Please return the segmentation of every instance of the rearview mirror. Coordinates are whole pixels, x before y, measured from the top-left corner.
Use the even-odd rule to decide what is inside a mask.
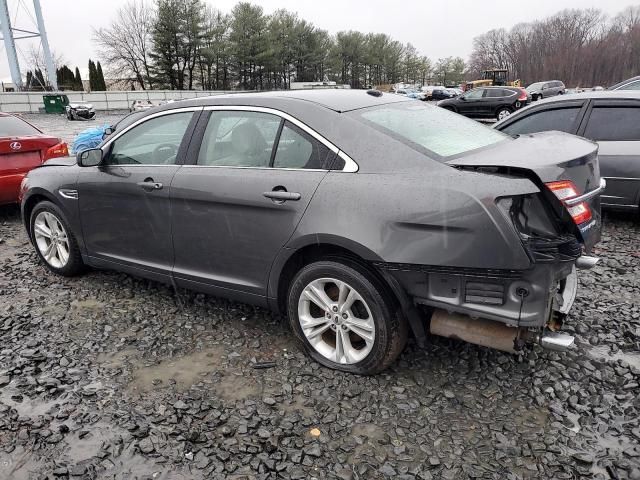
[[[104,129],[104,135],[107,136],[113,134],[115,131],[114,127],[110,126]]]
[[[90,167],[99,165],[102,161],[103,157],[101,149],[97,148],[96,149],[92,149],[81,152],[77,155],[77,162],[79,166],[86,167]]]

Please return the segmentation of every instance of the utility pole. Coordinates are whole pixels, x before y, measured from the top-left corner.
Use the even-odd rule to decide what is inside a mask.
[[[22,80],[13,33],[11,25],[7,0],[0,0],[0,22],[2,29],[2,33],[12,79],[16,89],[21,91],[22,87]]]
[[[16,49],[15,40],[30,38],[40,38],[44,56],[45,68],[50,85],[53,90],[58,90],[56,74],[45,28],[44,20],[41,9],[40,0],[33,0],[33,3],[37,25],[35,31],[12,27],[10,20],[8,4],[8,0],[0,0],[0,23],[2,30],[2,34],[9,64],[12,80],[17,90],[21,90],[23,86],[21,73]]]
[[[38,30],[39,32],[44,55],[47,73],[50,85],[54,91],[58,89],[56,74],[51,53],[45,28],[44,20],[41,9],[40,0],[33,0],[34,7],[37,23]]]

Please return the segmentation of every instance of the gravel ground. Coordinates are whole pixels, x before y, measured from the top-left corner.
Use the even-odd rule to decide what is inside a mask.
[[[603,241],[596,252],[604,260],[580,278],[581,289],[565,329],[577,335],[577,347],[564,354],[536,349],[522,358],[451,340],[432,338],[425,350],[411,344],[389,371],[375,377],[359,377],[323,369],[305,356],[279,318],[262,309],[184,291],[117,273],[93,271],[73,280],[55,276],[38,263],[22,227],[16,208],[0,208],[0,479],[86,478],[135,479],[335,479],[504,479],[555,478],[640,479],[640,223],[629,216],[606,217]]]

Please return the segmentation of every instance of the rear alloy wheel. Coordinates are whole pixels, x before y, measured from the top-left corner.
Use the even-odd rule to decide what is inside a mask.
[[[310,356],[323,365],[339,370],[361,374],[377,373],[387,367],[397,357],[404,347],[407,336],[406,320],[399,317],[385,289],[375,277],[358,265],[348,265],[332,261],[320,261],[307,266],[298,273],[292,282],[288,298],[288,311],[291,327],[303,344]]]
[[[496,113],[496,117],[498,121],[502,120],[509,116],[511,114],[511,110],[510,109],[506,107],[501,107]]]
[[[71,276],[80,272],[84,268],[77,242],[58,207],[50,202],[40,202],[34,209],[31,215],[31,231],[33,243],[39,256],[50,270],[60,275]]]

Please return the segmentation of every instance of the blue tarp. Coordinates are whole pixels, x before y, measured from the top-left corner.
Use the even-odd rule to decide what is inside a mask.
[[[71,153],[73,154],[77,154],[83,151],[98,147],[102,141],[104,136],[105,130],[111,126],[108,125],[103,125],[101,126],[89,128],[79,133],[74,140]]]

